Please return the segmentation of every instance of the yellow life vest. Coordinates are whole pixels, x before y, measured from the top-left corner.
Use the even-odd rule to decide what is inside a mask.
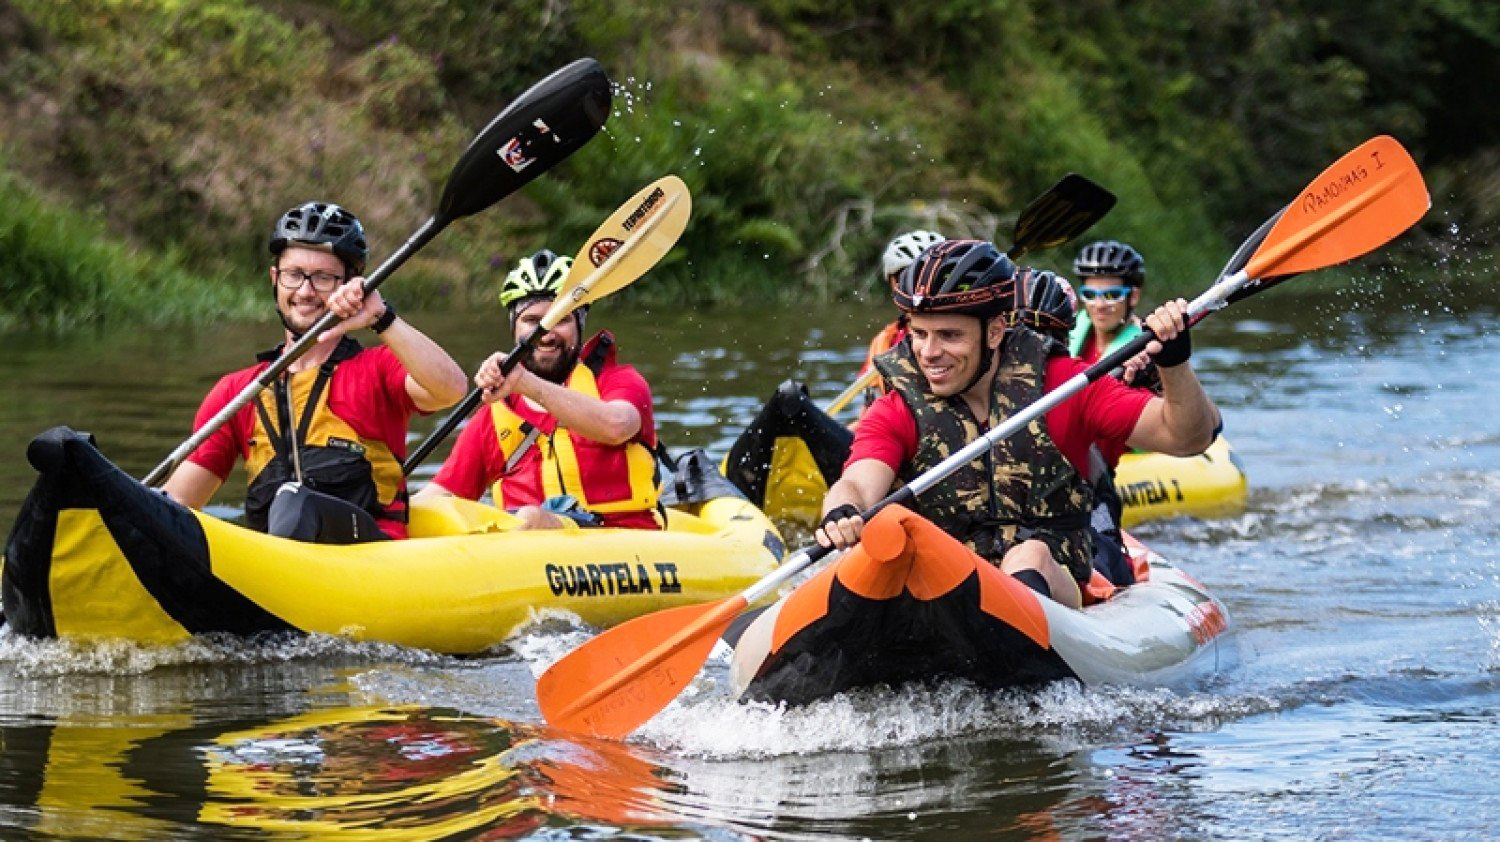
[[[576,498],[583,509],[599,514],[607,514],[654,510],[658,497],[656,461],[651,451],[638,439],[619,445],[606,445],[572,433],[558,425],[551,434],[543,434],[500,401],[491,405],[491,415],[502,456],[507,467],[513,467],[528,447],[537,446],[541,460],[541,483],[544,499],[566,494]],[[596,399],[600,398],[595,372],[589,364],[575,365],[565,385],[569,389]],[[497,505],[504,505],[504,476],[493,485],[492,493]]]
[[[378,518],[405,521],[406,484],[401,464],[385,442],[359,435],[351,425],[333,413],[328,405],[329,384],[339,363],[360,352],[359,344],[346,338],[323,366],[292,373],[259,395],[246,463],[249,485],[246,506],[247,524],[263,531],[270,502],[280,484],[295,478],[285,428],[288,418],[294,418],[304,481],[310,487],[355,504]],[[283,408],[277,405],[283,398],[288,402]]]

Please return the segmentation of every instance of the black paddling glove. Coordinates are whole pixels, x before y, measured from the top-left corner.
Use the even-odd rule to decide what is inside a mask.
[[[823,518],[818,527],[824,530],[826,535],[826,527],[830,524],[840,520],[857,516],[860,514],[860,510],[855,506],[851,504],[843,504],[830,510]]]
[[[1185,328],[1176,337],[1162,343],[1162,350],[1152,357],[1153,362],[1160,368],[1172,368],[1187,362],[1191,354],[1191,348],[1190,329]]]

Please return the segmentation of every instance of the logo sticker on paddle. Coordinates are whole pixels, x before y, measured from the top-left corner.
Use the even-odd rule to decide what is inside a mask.
[[[591,245],[588,254],[590,263],[596,267],[601,266],[622,244],[621,240],[609,237],[594,241]]]

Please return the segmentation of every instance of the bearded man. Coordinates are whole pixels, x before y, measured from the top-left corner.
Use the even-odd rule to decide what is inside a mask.
[[[497,506],[513,511],[527,528],[559,528],[564,515],[586,525],[648,529],[661,529],[657,508],[656,437],[650,388],[635,368],[617,362],[614,338],[607,330],[581,342],[587,307],[581,307],[536,342],[533,353],[506,376],[500,373],[507,354],[495,353],[482,363],[474,379],[490,409],[469,422],[433,481],[418,493],[418,498],[448,494],[477,500],[489,488]],[[508,311],[513,340],[520,340],[536,329],[557,295],[573,261],[545,249],[521,260],[506,278],[498,298]]]

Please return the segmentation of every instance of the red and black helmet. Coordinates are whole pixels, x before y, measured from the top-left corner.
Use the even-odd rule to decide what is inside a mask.
[[[895,278],[892,284],[894,303],[906,314],[955,314],[987,318],[1016,309],[1015,264],[991,242],[979,240],[948,240],[932,246]]]
[[[1070,284],[1050,271],[1032,268],[1023,268],[1017,276],[1017,308],[1014,315],[1014,323],[1025,325],[1044,333],[1066,332],[1074,326],[1077,309],[1076,295]]]

